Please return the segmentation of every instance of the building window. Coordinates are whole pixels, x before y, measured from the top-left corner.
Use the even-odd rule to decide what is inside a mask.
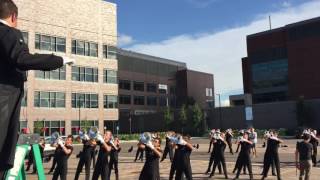
[[[206,96],[208,97],[212,97],[213,95],[213,89],[211,88],[206,88]]]
[[[214,108],[215,104],[214,105],[214,100],[208,100],[206,101],[209,108]]]
[[[152,106],[157,106],[157,97],[152,96],[148,96],[150,97],[147,97],[147,105]]]
[[[64,136],[65,134],[65,121],[60,121],[58,120],[54,121],[50,121],[45,120],[41,121],[35,121],[34,124],[34,133],[40,134],[40,136],[49,136],[53,133],[55,132],[59,132],[59,134]]]
[[[28,40],[29,40],[28,36],[28,32],[22,32],[23,39],[26,45],[28,45]]]
[[[118,84],[117,83],[117,71],[113,70],[104,70],[104,83]]]
[[[119,95],[119,104],[130,105],[131,103],[131,96],[129,95]]]
[[[44,35],[36,34],[35,37],[35,49],[51,51],[57,52],[61,52],[65,53],[66,51],[66,40],[65,38],[61,38],[57,37]]]
[[[52,71],[35,71],[35,77],[40,79],[44,79],[61,80],[66,80],[66,68],[64,65],[63,67]]]
[[[24,133],[22,134],[27,134],[28,132],[27,125],[27,121],[19,121],[19,132]]]
[[[159,84],[159,88],[158,89],[160,90],[158,90],[160,94],[167,94],[168,86],[163,84]]]
[[[97,120],[80,120],[82,121],[77,120],[73,120],[72,122],[71,120],[71,134],[74,135],[79,135],[79,131],[80,129],[84,130],[83,129],[87,131],[87,132],[89,131],[91,127],[99,127],[99,121]]]
[[[73,66],[72,69],[72,80],[75,81],[95,82],[98,82],[98,68],[94,68],[82,67]]]
[[[76,93],[72,93],[72,108],[98,108],[98,94],[88,94]]]
[[[145,97],[143,96],[134,96],[134,105],[145,105]]]
[[[128,80],[119,80],[119,89],[127,90],[131,90],[131,82]]]
[[[117,48],[113,46],[103,45],[103,57],[109,59],[117,59]]]
[[[177,98],[175,96],[171,96],[170,99],[170,106],[172,107],[176,107]]]
[[[163,96],[162,96],[160,97],[159,98],[159,105],[162,106],[167,106],[167,97]]]
[[[98,45],[99,44],[90,42],[78,40],[72,40],[72,54],[81,55],[85,56],[98,57]]]
[[[283,60],[271,61],[271,62],[255,64],[252,65],[252,74],[253,86],[254,92],[260,90],[258,89],[263,89],[279,87],[283,87],[287,88],[288,82],[288,63],[287,58]]]
[[[174,86],[170,86],[170,95],[175,95],[176,93],[176,87]]]
[[[134,90],[137,91],[144,91],[144,83],[142,82],[134,82],[134,86],[133,84],[134,88]]]
[[[34,101],[34,106],[37,107],[58,108],[65,108],[65,93],[59,92],[43,92],[37,91],[35,92]]]
[[[114,109],[118,108],[118,98],[117,96],[109,95],[105,95],[104,98],[104,108],[107,109]]]
[[[157,85],[152,83],[147,83],[147,92],[152,92],[156,93],[157,91]]]
[[[26,107],[27,105],[27,90],[25,90],[23,96],[22,100],[21,101],[21,105],[22,107]]]

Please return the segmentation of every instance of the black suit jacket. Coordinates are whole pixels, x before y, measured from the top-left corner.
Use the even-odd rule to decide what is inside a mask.
[[[53,70],[63,66],[63,59],[60,57],[52,55],[41,55],[37,54],[33,55],[29,53],[28,46],[24,43],[22,35],[20,31],[16,29],[0,23],[0,128],[1,126],[0,135],[0,171],[7,170],[13,166],[15,150],[18,137],[18,133],[20,113],[20,103],[23,96],[23,85],[26,80],[26,70]]]
[[[23,37],[20,31],[0,23],[0,84],[5,84],[17,86],[21,86],[26,79],[26,70],[54,70],[63,66],[63,58],[53,55],[35,54],[33,55],[29,53],[29,50],[23,39]]]

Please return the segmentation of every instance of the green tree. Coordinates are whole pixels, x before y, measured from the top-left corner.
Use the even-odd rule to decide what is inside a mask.
[[[198,128],[197,129],[199,132],[199,128],[203,119],[203,113],[199,105],[196,103],[192,108],[192,123],[194,128]]]
[[[171,111],[170,107],[167,107],[164,112],[164,115],[165,127],[168,131],[170,127],[170,126],[173,121],[174,117],[173,119],[173,113]]]
[[[184,128],[186,126],[188,117],[187,116],[187,109],[185,104],[183,104],[180,110],[179,115],[179,120],[181,124],[182,132],[183,134]]]
[[[34,122],[34,133],[37,134],[41,135],[42,137],[44,134],[44,130],[43,132],[44,124],[44,119],[42,120],[38,120]],[[47,133],[46,136],[48,136]]]

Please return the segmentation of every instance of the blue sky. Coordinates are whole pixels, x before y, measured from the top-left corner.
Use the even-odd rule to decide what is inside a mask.
[[[271,15],[273,27],[279,27],[291,23],[315,17],[320,16],[320,0],[218,0],[108,0],[116,3],[118,7],[118,19],[119,47],[157,56],[185,62],[188,64],[188,68],[215,74],[215,92],[223,95],[224,104],[227,104],[227,97],[231,94],[238,94],[243,92],[241,66],[241,58],[246,56],[246,43],[245,39],[246,35],[257,32],[269,29],[268,16]]]

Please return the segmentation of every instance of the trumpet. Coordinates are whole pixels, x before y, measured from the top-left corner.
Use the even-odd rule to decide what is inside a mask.
[[[112,136],[109,142],[109,143],[113,148],[117,150],[118,149],[116,145],[114,143],[114,137]]]

